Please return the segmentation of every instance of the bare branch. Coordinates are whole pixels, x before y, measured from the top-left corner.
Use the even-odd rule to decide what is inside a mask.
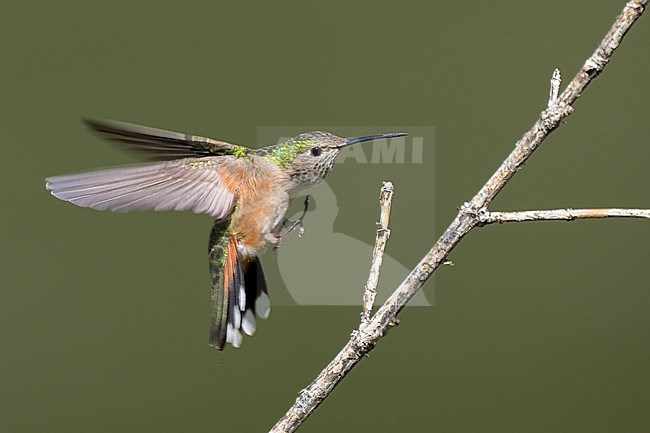
[[[487,211],[479,214],[479,219],[482,224],[534,221],[555,220],[560,220],[571,221],[577,219],[607,218],[616,217],[641,218],[650,218],[650,209],[613,209],[567,209],[545,210],[515,211],[517,212],[491,212]]]
[[[431,249],[369,321],[354,332],[346,345],[309,386],[301,392],[293,405],[270,431],[274,433],[295,431],[357,363],[372,350],[389,327],[397,323],[396,316],[427,280],[464,236],[472,229],[480,224],[479,213],[485,212],[496,196],[546,138],[574,110],[571,106],[594,78],[602,71],[627,32],[643,12],[649,0],[630,0],[596,49],[552,106],[543,111],[535,123],[516,144],[514,149],[497,170],[472,199],[461,206],[458,214]]]
[[[376,290],[378,283],[380,269],[383,261],[383,257],[386,244],[390,236],[390,231],[388,228],[392,201],[394,190],[392,182],[384,182],[383,186],[380,191],[380,220],[377,226],[376,240],[373,252],[372,261],[370,272],[364,291],[363,302],[363,306],[361,316],[361,324],[367,323],[370,319],[372,310],[376,295]]]

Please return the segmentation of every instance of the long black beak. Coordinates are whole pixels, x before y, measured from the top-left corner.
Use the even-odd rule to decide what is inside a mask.
[[[389,133],[363,136],[347,138],[344,144],[338,146],[339,149],[355,144],[359,143],[373,140],[386,139],[405,136],[409,134],[405,133],[399,132]]]

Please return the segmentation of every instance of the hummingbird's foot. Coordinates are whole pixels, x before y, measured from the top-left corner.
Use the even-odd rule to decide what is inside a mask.
[[[286,222],[290,224],[289,231],[288,229],[287,233],[293,230],[297,227],[299,228],[298,235],[301,238],[305,231],[304,224],[304,220],[308,211],[309,207],[309,201],[310,195],[307,195],[305,198],[303,211],[300,217],[296,221],[291,221],[287,220]]]
[[[275,242],[271,242],[274,246],[274,250],[277,250],[283,237],[291,232],[297,228],[298,228],[298,236],[301,238],[305,231],[304,224],[304,220],[308,211],[309,207],[309,200],[310,196],[308,194],[305,198],[303,211],[300,217],[296,220],[292,220],[286,219],[282,222],[281,229],[278,234],[274,234]]]

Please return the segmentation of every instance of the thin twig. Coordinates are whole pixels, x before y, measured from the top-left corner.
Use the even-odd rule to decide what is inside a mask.
[[[556,104],[558,100],[560,87],[561,83],[561,75],[560,70],[556,68],[553,73],[551,80],[551,82],[549,94],[549,98],[547,106],[549,108]]]
[[[372,262],[368,279],[365,287],[363,299],[363,306],[361,316],[361,325],[367,323],[370,319],[377,291],[376,290],[378,283],[380,270],[383,260],[384,251],[388,240],[390,236],[389,224],[391,207],[394,190],[392,182],[384,182],[380,192],[380,220],[377,226],[375,245],[373,251]]]
[[[552,106],[543,111],[533,126],[516,144],[515,148],[488,181],[470,201],[462,205],[458,214],[431,249],[369,321],[352,334],[350,340],[310,385],[301,392],[293,405],[270,431],[275,433],[295,431],[357,363],[372,350],[390,326],[396,323],[396,316],[427,280],[464,236],[472,229],[481,224],[477,215],[486,211],[495,197],[546,138],[574,110],[571,106],[594,78],[602,71],[627,32],[643,12],[649,0],[630,0],[596,49]]]
[[[478,215],[479,219],[482,224],[535,221],[554,220],[560,220],[571,221],[577,219],[610,218],[615,217],[644,218],[650,218],[650,209],[567,209],[545,210],[515,211],[517,212],[485,212]]]

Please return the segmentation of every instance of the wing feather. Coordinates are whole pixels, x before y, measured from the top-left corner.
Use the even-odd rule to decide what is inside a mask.
[[[81,119],[85,124],[105,139],[118,143],[128,150],[138,151],[151,160],[171,160],[192,157],[221,156],[228,153],[234,144],[205,137],[192,135],[118,121],[91,119]]]
[[[192,158],[141,165],[104,169],[83,173],[51,177],[47,179],[47,188],[56,197],[82,207],[88,207],[99,210],[123,211],[146,210],[174,210],[178,211],[191,210],[197,213],[206,213],[217,219],[222,219],[232,211],[235,200],[235,196],[224,183],[219,174],[219,161],[214,157],[208,158]]]

